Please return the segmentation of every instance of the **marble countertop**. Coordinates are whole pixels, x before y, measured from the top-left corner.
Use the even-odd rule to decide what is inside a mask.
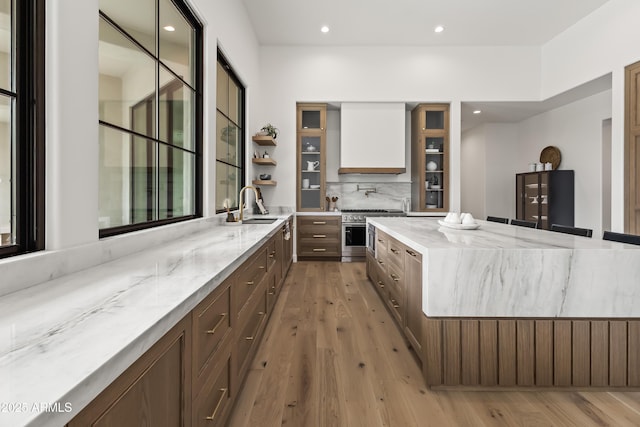
[[[289,215],[282,215],[274,224],[233,226],[213,225],[205,231],[183,237],[172,242],[0,297],[0,426],[60,426],[66,423],[169,330],[279,229]],[[46,413],[41,405],[57,404],[60,410]],[[72,410],[67,413],[65,405],[70,405]]]
[[[640,317],[640,289],[637,284],[640,273],[640,247],[608,241],[484,221],[477,221],[480,226],[477,230],[457,230],[443,227],[433,218],[384,218],[376,217],[366,220],[423,255],[423,310],[428,316],[439,317],[453,316],[458,317],[611,317],[615,318]]]

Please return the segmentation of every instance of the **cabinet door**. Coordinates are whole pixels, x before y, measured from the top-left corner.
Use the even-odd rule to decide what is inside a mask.
[[[325,135],[316,135],[298,134],[298,140],[297,182],[298,186],[298,209],[304,211],[324,211],[326,203],[324,198],[325,190]]]
[[[412,112],[412,193],[412,209],[417,211],[446,212],[449,208],[449,106],[445,104],[420,104]]]
[[[69,427],[82,426],[114,426],[125,427],[186,426],[191,425],[191,367],[189,363],[191,355],[186,352],[191,347],[190,332],[190,315],[180,322],[106,389],[76,417],[68,425]]]
[[[422,264],[420,254],[410,249],[406,249],[404,254],[405,258],[405,292],[406,296],[405,309],[405,333],[409,341],[414,348],[417,355],[422,359],[422,320],[423,316],[422,301]]]
[[[517,194],[516,218],[518,219],[537,222],[541,221],[540,206],[544,202],[541,196],[542,186],[539,173],[529,173],[517,174],[516,179]],[[546,187],[546,183],[543,186]]]
[[[325,131],[326,127],[326,104],[298,104],[297,111],[297,127],[298,131]]]

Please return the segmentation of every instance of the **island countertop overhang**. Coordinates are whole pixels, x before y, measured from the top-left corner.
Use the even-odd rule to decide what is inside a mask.
[[[476,230],[455,230],[440,226],[436,219],[424,218],[371,218],[366,221],[423,255],[423,312],[430,317],[530,317],[539,318],[640,318],[640,248],[636,246],[508,225],[478,221],[480,227]]]

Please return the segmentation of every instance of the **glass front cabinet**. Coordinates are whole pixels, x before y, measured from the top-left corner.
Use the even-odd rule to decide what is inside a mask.
[[[412,133],[411,137],[412,153],[412,211],[438,212],[447,212],[449,208],[449,104],[420,104],[412,110]]]
[[[326,141],[326,104],[297,104],[297,211],[324,211],[326,207],[325,198],[325,161],[326,153],[325,149]]]
[[[555,171],[533,172],[516,174],[516,219],[538,222],[538,228],[549,230],[553,223],[568,226],[574,226],[574,170],[556,170]]]

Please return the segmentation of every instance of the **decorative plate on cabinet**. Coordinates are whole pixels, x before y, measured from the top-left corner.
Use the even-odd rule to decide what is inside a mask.
[[[553,146],[547,146],[541,151],[540,158],[540,163],[545,163],[550,162],[552,165],[552,169],[555,170],[557,169],[561,161],[561,155],[560,151],[557,147]]]

